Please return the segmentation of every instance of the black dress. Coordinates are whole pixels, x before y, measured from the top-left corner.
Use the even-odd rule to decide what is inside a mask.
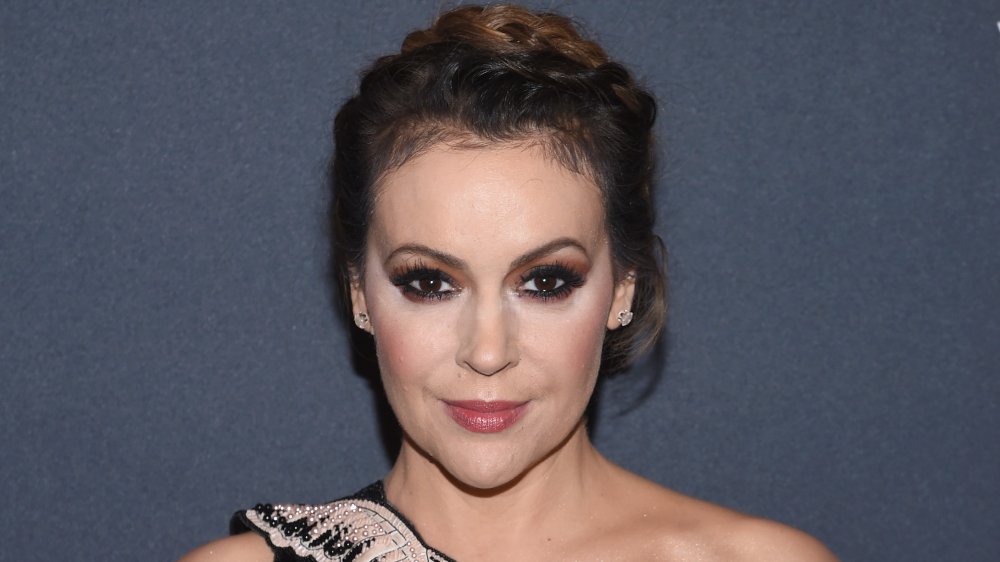
[[[383,484],[379,481],[350,496],[326,504],[316,505],[283,505],[259,504],[252,509],[237,512],[232,518],[230,528],[232,535],[254,530],[264,537],[274,553],[274,562],[456,562],[447,556],[426,545],[413,527],[386,499]]]

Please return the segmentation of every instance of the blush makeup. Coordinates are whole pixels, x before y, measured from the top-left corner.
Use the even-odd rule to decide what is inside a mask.
[[[445,401],[446,408],[454,421],[466,430],[476,433],[497,433],[503,431],[512,426],[519,420],[526,408],[527,402],[497,401]]]

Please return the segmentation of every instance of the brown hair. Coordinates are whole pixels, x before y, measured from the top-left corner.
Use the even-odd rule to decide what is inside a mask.
[[[519,6],[495,5],[487,7],[464,6],[442,14],[430,28],[408,34],[399,53],[380,58],[363,74],[358,93],[346,101],[335,118],[331,209],[334,261],[344,298],[348,300],[351,271],[362,271],[368,225],[372,212],[374,191],[381,178],[416,155],[442,142],[471,146],[526,142],[539,144],[568,168],[589,175],[602,190],[606,223],[617,277],[635,271],[634,323],[606,334],[601,369],[604,374],[619,371],[656,341],[664,325],[666,304],[663,244],[653,230],[652,182],[654,166],[653,126],[656,103],[623,66],[611,61],[599,44],[581,37],[572,23],[562,15],[532,12]]]

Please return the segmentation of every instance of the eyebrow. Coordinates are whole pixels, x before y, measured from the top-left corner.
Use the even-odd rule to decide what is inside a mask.
[[[514,259],[509,266],[511,270],[516,269],[528,263],[567,247],[575,247],[588,256],[586,248],[579,242],[572,238],[564,237],[551,241],[529,251]],[[399,254],[415,254],[427,256],[449,267],[457,269],[467,269],[467,262],[449,254],[421,244],[407,244],[397,248],[386,257],[386,264]]]

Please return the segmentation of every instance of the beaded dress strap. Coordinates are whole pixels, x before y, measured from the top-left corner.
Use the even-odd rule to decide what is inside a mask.
[[[231,527],[234,534],[252,529],[262,535],[276,552],[276,561],[293,560],[312,560],[319,562],[456,562],[441,553],[426,546],[409,522],[386,501],[383,484],[379,481],[351,496],[325,504],[317,505],[282,504],[259,504],[252,509],[238,512],[234,515]]]

